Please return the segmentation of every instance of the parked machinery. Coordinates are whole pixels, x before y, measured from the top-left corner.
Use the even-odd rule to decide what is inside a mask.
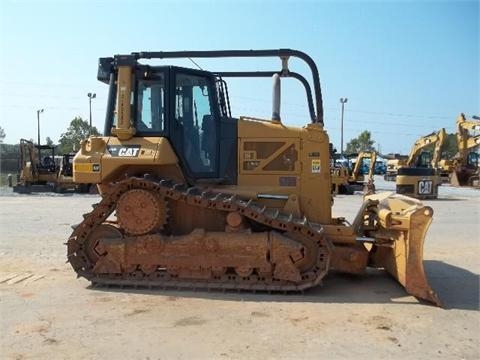
[[[453,161],[453,164],[450,163],[452,171],[450,177],[450,183],[455,186],[480,186],[479,179],[479,153],[478,151],[480,147],[480,118],[473,116],[473,119],[467,120],[464,114],[462,113],[457,117],[456,124],[457,131],[456,134],[458,148],[458,152]],[[477,131],[477,135],[473,133]]]
[[[352,195],[354,193],[354,189],[350,187],[348,182],[349,176],[349,167],[344,165],[335,165],[330,167],[331,179],[331,190],[333,195],[342,194],[348,194]]]
[[[386,156],[383,157],[387,158],[386,169],[384,176],[384,180],[389,181],[395,181],[398,172],[398,168],[403,165],[404,165],[408,157],[406,156],[396,154],[394,158]]]
[[[442,148],[446,138],[446,133],[444,127],[441,130],[422,137],[416,141],[412,148],[409,156],[405,163],[400,166],[397,171],[396,182],[396,192],[416,198],[421,199],[434,199],[438,197],[438,187],[441,183],[440,172],[438,169],[438,164],[440,160]],[[433,151],[429,152],[423,151],[428,146],[434,146]]]
[[[442,184],[443,183],[450,183],[451,180],[453,175],[452,174],[455,170],[455,164],[453,159],[441,159],[438,164],[438,168],[440,172],[440,176]]]
[[[35,145],[32,141],[21,139],[19,144],[20,162],[20,173],[17,183],[13,188],[14,192],[26,194],[33,192],[59,192],[80,190],[73,181],[72,162],[75,153],[65,154],[61,157],[63,161],[57,166],[55,151],[56,146],[46,145]]]
[[[36,145],[31,141],[23,139],[20,139],[19,149],[20,157],[20,172],[19,181],[16,186],[12,187],[14,192],[25,193],[29,193],[33,191],[53,191],[53,184],[56,180],[57,176],[57,167],[55,163],[55,147],[48,145]]]
[[[376,164],[377,154],[375,151],[360,151],[357,157],[352,173],[348,182],[352,185],[362,186],[365,193],[371,194],[375,193],[374,178]],[[369,162],[368,164],[364,161],[369,158]],[[367,178],[365,178],[366,172],[367,174]]]
[[[354,194],[355,191],[362,191],[365,193],[372,194],[375,192],[374,179],[376,160],[376,151],[361,151],[356,155],[356,160],[352,168],[343,165],[333,166],[331,170],[332,194]],[[369,159],[369,163],[366,163],[365,159]],[[366,173],[367,173],[367,177],[365,178]]]
[[[59,171],[59,176],[70,177],[74,178],[73,177],[73,160],[76,154],[75,152],[69,152],[71,153],[67,153],[62,156],[62,162]]]
[[[75,228],[68,240],[68,260],[77,274],[98,285],[234,289],[270,291],[301,291],[319,284],[331,269],[351,273],[363,273],[367,266],[385,269],[401,283],[409,293],[437,304],[439,300],[428,284],[423,267],[423,241],[434,211],[416,200],[399,195],[381,194],[367,196],[352,225],[332,215],[329,139],[324,127],[322,97],[317,67],[307,54],[294,50],[263,50],[144,52],[99,59],[98,78],[110,85],[104,136],[84,140],[74,160],[74,179],[78,182],[98,184],[102,198]],[[271,119],[231,116],[226,77],[274,77],[273,111]],[[195,58],[218,58],[223,57],[274,57],[282,59],[280,71],[244,72],[213,72],[169,66],[154,66],[143,63],[148,59]],[[285,125],[280,118],[280,77],[297,79],[304,85],[311,123],[299,128]],[[314,96],[306,77],[289,70],[290,57],[304,60],[312,72]]]

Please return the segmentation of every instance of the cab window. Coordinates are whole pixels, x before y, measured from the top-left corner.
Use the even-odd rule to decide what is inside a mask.
[[[139,80],[137,86],[137,104],[136,125],[137,133],[146,134],[150,133],[155,134],[163,133],[165,130],[165,84],[163,75],[157,75],[155,80]]]
[[[212,101],[210,89],[211,89],[211,82],[209,78],[196,75],[184,74],[177,74],[175,84],[175,119],[177,131],[179,132],[181,152],[191,172],[199,174],[211,174],[215,173],[217,166],[217,140],[216,127],[214,119],[214,115],[211,108]]]

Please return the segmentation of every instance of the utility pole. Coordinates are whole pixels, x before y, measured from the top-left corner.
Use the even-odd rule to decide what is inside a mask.
[[[349,100],[346,98],[340,98],[340,101],[342,105],[341,122],[341,156],[343,159],[343,131],[344,113],[344,107],[345,103]]]
[[[96,98],[96,94],[94,93],[88,93],[87,95],[89,99],[89,127],[90,125],[89,131],[89,135],[93,134],[92,133],[92,118],[91,103],[92,99]]]
[[[40,146],[40,113],[43,113],[44,111],[44,109],[41,109],[37,110],[37,145]]]

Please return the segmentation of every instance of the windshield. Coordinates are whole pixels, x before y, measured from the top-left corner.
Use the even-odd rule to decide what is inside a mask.
[[[137,133],[154,133],[156,134],[165,132],[165,83],[163,74],[156,74],[155,79],[141,80],[138,81],[137,90],[137,104],[136,125]]]

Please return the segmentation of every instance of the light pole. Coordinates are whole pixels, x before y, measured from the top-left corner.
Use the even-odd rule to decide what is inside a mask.
[[[96,98],[96,94],[94,93],[88,93],[87,95],[89,99],[89,124],[90,126],[89,131],[89,135],[93,134],[92,133],[92,118],[91,103],[92,99]]]
[[[37,141],[39,147],[40,145],[40,113],[43,113],[44,111],[44,109],[40,109],[38,110],[37,111]]]
[[[343,130],[344,112],[344,104],[349,100],[346,98],[340,98],[340,101],[342,105],[341,123],[341,155],[343,159]]]

